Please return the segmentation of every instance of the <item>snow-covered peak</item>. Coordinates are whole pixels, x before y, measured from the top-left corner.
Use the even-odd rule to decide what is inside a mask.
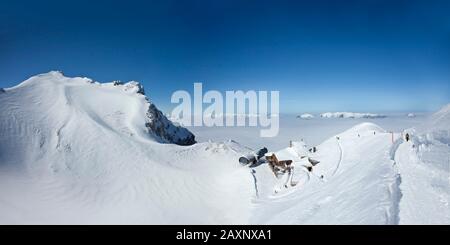
[[[64,77],[64,73],[62,71],[56,70],[52,70],[54,71],[50,71],[46,73],[39,74],[36,76],[43,77],[52,77],[59,78]]]
[[[299,118],[307,120],[314,118],[314,115],[307,113],[305,113],[299,116],[296,117]]]
[[[385,115],[370,113],[363,113],[345,112],[325,112],[327,113],[322,113],[320,116],[324,118],[383,118],[387,117]]]
[[[354,135],[355,133],[360,135],[378,133],[383,133],[387,131],[385,130],[379,126],[373,123],[367,122],[365,122],[363,123],[358,124],[347,130],[343,133],[340,135],[345,135],[350,134]]]
[[[136,81],[131,81],[129,82],[124,84],[123,86],[125,87],[125,91],[129,91],[133,93],[138,93],[144,95],[145,95],[144,86],[140,83]]]
[[[7,89],[12,89],[19,88],[25,86],[52,86],[51,84],[55,85],[56,86],[60,86],[57,84],[71,84],[82,83],[84,84],[89,83],[93,83],[95,82],[91,79],[86,77],[67,77],[60,71],[49,71],[51,72],[43,73],[39,74],[31,77],[24,81],[13,87]]]
[[[150,138],[159,142],[186,145],[191,145],[195,143],[195,136],[187,129],[175,125],[162,114],[158,109],[144,94],[144,86],[138,82],[133,81],[123,84],[119,82],[105,83],[99,83],[85,77],[65,77],[61,71],[53,71],[41,74],[32,77],[10,89],[13,98],[21,101],[20,104],[37,107],[37,101],[41,106],[34,111],[47,110],[46,106],[56,108],[54,113],[48,118],[58,124],[77,112],[81,113],[97,123],[120,133],[136,137]],[[34,97],[36,101],[29,99]]]

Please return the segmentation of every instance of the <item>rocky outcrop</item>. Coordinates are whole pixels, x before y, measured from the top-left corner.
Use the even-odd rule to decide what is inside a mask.
[[[180,145],[192,145],[196,143],[194,135],[187,129],[183,127],[174,125],[160,110],[158,110],[154,104],[150,104],[147,114],[148,120],[146,127],[153,133],[164,141]]]

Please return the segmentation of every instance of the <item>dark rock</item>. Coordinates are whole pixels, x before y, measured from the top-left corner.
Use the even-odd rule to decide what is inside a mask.
[[[187,129],[183,127],[174,125],[170,120],[169,121],[165,115],[152,104],[150,104],[147,114],[148,120],[146,126],[155,136],[159,137],[162,141],[179,145],[192,145],[196,143],[195,136]]]

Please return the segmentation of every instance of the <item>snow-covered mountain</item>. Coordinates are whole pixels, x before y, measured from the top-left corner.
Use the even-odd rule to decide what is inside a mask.
[[[387,117],[385,115],[370,113],[364,113],[346,112],[325,112],[327,113],[322,113],[320,116],[324,118],[383,118]]]
[[[239,193],[247,193],[241,185],[252,187],[250,174],[236,165],[226,163],[233,162],[238,155],[234,149],[240,147],[233,143],[208,143],[183,146],[168,144],[171,139],[190,140],[184,135],[189,135],[185,129],[175,127],[161,115],[139,91],[137,84],[100,84],[86,78],[69,78],[56,71],[33,77],[1,94],[0,103],[0,223],[216,223],[245,222],[245,216],[241,214],[246,208],[232,203],[233,198],[239,197]],[[250,195],[241,198],[243,203],[250,202]],[[228,210],[227,215],[218,215],[217,210]],[[158,128],[165,125],[161,134],[151,129]],[[153,126],[148,125],[153,120],[158,122]]]
[[[291,175],[285,173],[276,177],[266,163],[250,167],[238,164],[238,158],[252,151],[234,141],[195,143],[193,135],[184,128],[173,125],[144,95],[143,87],[137,82],[100,84],[87,78],[69,78],[56,71],[33,77],[12,88],[7,88],[0,95],[0,224],[323,224],[450,224],[449,207],[448,130],[450,110],[448,106],[433,116],[424,128],[410,129],[392,134],[372,123],[359,124],[315,146],[316,152],[305,142],[292,142],[291,146],[274,152],[280,160],[293,160],[294,170]],[[312,160],[320,161],[310,173],[306,168]],[[412,139],[406,143],[404,136],[407,131]]]
[[[70,78],[64,77],[62,73],[57,71],[47,73],[35,76],[25,81],[19,85],[9,90],[4,96],[3,100],[15,100],[17,104],[24,105],[34,103],[27,98],[39,99],[39,103],[60,103],[61,114],[67,110],[71,110],[78,107],[78,111],[88,108],[86,113],[90,115],[92,120],[114,129],[114,124],[126,123],[127,126],[122,125],[121,133],[132,135],[137,134],[144,137],[150,137],[159,142],[179,144],[180,145],[191,145],[195,143],[195,136],[185,128],[177,126],[170,122],[145,95],[143,86],[140,83],[133,81],[126,83],[117,82],[107,83],[99,83],[87,78]],[[57,110],[54,116],[60,116]]]
[[[296,117],[298,118],[305,119],[303,120],[308,120],[314,118],[314,115],[307,113],[303,113],[305,114],[302,114]]]

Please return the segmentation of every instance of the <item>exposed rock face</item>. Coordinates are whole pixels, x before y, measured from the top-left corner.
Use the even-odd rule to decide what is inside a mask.
[[[57,92],[64,91],[63,95],[57,94],[46,97],[42,95],[39,99],[46,101],[50,98],[65,98],[68,106],[77,106],[77,110],[88,110],[87,116],[95,122],[102,122],[99,124],[106,124],[112,129],[122,133],[124,128],[128,135],[133,135],[128,130],[148,133],[149,138],[161,143],[168,143],[180,145],[192,145],[196,143],[195,137],[189,130],[170,121],[150,100],[145,94],[144,87],[141,83],[134,81],[123,83],[120,81],[114,81],[110,83],[100,83],[85,77],[74,77],[76,78],[65,77],[62,72],[56,71],[52,71],[47,73],[37,75],[23,82],[15,87],[24,88],[32,87],[37,89],[34,96],[39,96],[44,91],[51,90]],[[59,119],[64,113],[55,113],[55,121],[63,121],[68,120],[65,118]],[[0,96],[9,96],[6,90],[0,87]]]
[[[181,145],[192,145],[196,143],[194,135],[187,129],[183,127],[176,125],[165,116],[148,98],[145,94],[144,86],[140,83],[135,81],[131,81],[126,83],[119,81],[113,81],[112,84],[117,87],[122,87],[124,91],[143,95],[147,101],[149,105],[146,116],[147,117],[147,121],[145,125],[149,132],[160,139],[158,140],[165,143],[171,143]]]
[[[126,83],[122,83],[121,81],[114,81],[113,84],[115,86],[123,86],[125,91],[133,92],[139,94],[144,95],[149,104],[149,107],[147,113],[147,121],[145,125],[151,133],[158,137],[162,142],[171,143],[179,145],[192,145],[196,143],[194,135],[187,129],[183,127],[176,125],[165,116],[154,104],[150,102],[148,98],[145,94],[144,86],[140,83],[135,81],[131,81]]]
[[[157,136],[163,140],[168,142],[180,145],[191,145],[196,144],[195,137],[188,129],[178,126],[174,125],[171,121],[166,118],[160,110],[158,110],[154,104],[150,104],[147,114],[149,120],[146,124],[146,127]]]

